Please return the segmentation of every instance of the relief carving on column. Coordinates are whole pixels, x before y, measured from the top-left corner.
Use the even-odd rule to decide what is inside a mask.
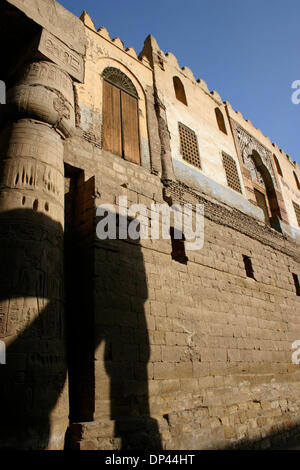
[[[264,186],[264,180],[252,157],[253,151],[256,151],[260,156],[263,163],[268,170],[270,174],[273,181],[274,187],[277,188],[277,182],[272,165],[272,153],[235,121],[231,119],[232,128],[239,145],[244,164],[251,174],[251,178],[260,185]]]
[[[0,339],[5,342],[7,351],[7,366],[1,369],[0,381],[7,386],[0,388],[0,401],[6,405],[1,416],[0,447],[13,449],[46,448],[63,448],[69,413],[68,405],[67,364],[65,345],[64,240],[64,149],[63,140],[75,131],[75,123],[73,81],[66,71],[56,64],[45,61],[36,61],[25,66],[19,73],[7,94],[7,107],[11,113],[1,130],[0,147],[0,311]],[[18,429],[10,427],[10,422],[18,422]]]
[[[48,124],[62,133],[64,137],[69,137],[75,133],[75,118],[74,101],[73,82],[69,75],[57,65],[53,63],[45,61],[30,63],[20,72],[13,87],[7,92],[7,101],[13,117],[20,118],[31,118]]]

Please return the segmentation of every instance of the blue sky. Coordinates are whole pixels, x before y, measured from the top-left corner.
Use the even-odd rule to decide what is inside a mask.
[[[116,0],[112,1],[86,0],[59,0],[63,6],[78,16],[86,9],[98,27],[105,26],[113,37],[119,36],[124,42],[126,47],[133,46],[138,53],[142,49],[144,40],[149,33],[153,34],[164,52],[173,52],[177,57],[180,65],[191,68],[196,78],[203,78],[207,83],[210,90],[216,89],[224,100],[230,101],[234,109],[238,110],[267,136],[300,163],[300,105],[293,105],[291,99],[292,92],[291,85],[294,80],[300,80],[300,0],[151,0],[146,2],[141,0]]]

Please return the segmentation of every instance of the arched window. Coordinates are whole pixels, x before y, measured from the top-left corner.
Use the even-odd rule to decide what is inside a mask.
[[[219,130],[220,130],[224,133],[227,134],[226,126],[225,123],[223,115],[220,109],[219,108],[215,108],[216,119],[218,124]]]
[[[107,150],[133,163],[140,164],[139,126],[138,101],[138,95],[136,89],[130,79],[120,70],[113,67],[108,67],[101,73],[104,80],[103,85],[103,133],[102,137],[103,149]]]
[[[185,92],[184,87],[181,81],[177,76],[173,77],[173,81],[175,93],[177,100],[178,100],[184,104],[187,105],[186,95]]]
[[[293,172],[295,181],[296,183],[297,189],[300,190],[300,185],[299,180],[295,172]]]
[[[283,174],[278,160],[275,154],[273,154],[273,156],[275,164],[277,171],[280,176],[283,176]]]
[[[278,230],[277,221],[282,218],[282,217],[274,182],[269,169],[265,164],[262,158],[256,150],[252,150],[252,154],[247,155],[245,160],[247,168],[249,169],[253,185],[254,194],[257,205],[263,210],[265,218],[265,223]]]

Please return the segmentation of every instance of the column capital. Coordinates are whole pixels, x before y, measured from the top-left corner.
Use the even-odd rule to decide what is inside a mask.
[[[7,100],[8,114],[11,119],[32,119],[49,125],[61,133],[63,137],[69,137],[75,134],[75,121],[74,100],[73,83],[69,74],[58,65],[48,61],[41,61],[28,64],[19,72],[15,79],[15,84],[7,91]]]

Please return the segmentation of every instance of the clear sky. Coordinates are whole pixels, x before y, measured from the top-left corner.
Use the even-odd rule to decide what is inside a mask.
[[[63,6],[78,16],[85,10],[90,14],[97,28],[105,25],[112,38],[120,36],[126,47],[133,46],[138,53],[142,49],[144,40],[149,33],[153,34],[164,52],[170,51],[176,55],[181,66],[188,66],[193,72],[196,78],[204,78],[210,90],[216,89],[224,100],[230,101],[234,109],[239,111],[274,142],[300,164],[300,105],[292,104],[291,97],[293,91],[291,87],[292,82],[300,79],[300,0],[125,0],[58,0]]]

